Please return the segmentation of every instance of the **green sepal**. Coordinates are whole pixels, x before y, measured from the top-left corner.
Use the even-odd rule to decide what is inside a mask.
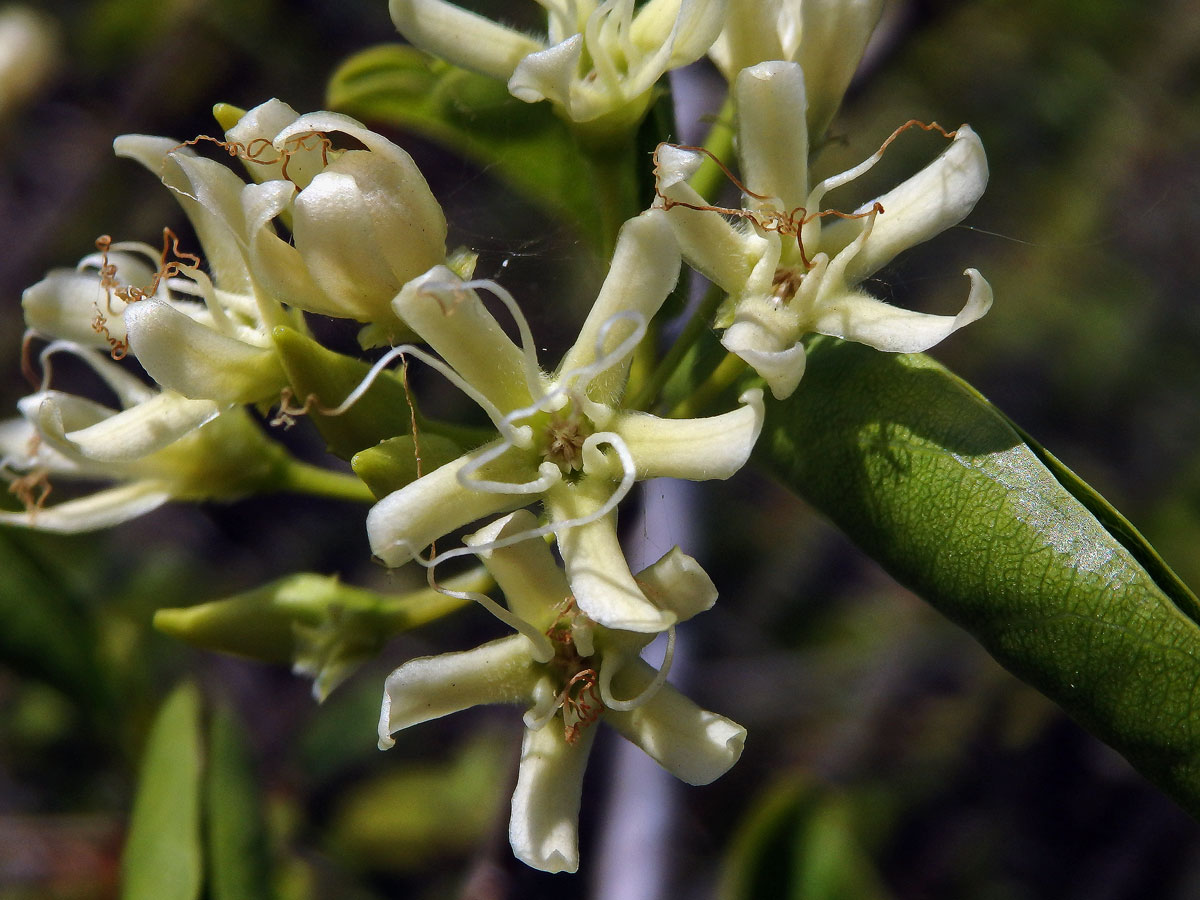
[[[404,435],[387,440],[354,455],[351,461],[352,470],[370,489],[377,499],[381,499],[418,478],[418,459],[417,446],[411,436]],[[420,474],[425,474],[459,457],[463,451],[457,442],[437,434],[425,433],[419,438]]]
[[[334,416],[323,414],[322,409],[334,409],[360,385],[371,367],[361,360],[332,351],[287,326],[273,329],[273,338],[294,394],[293,403],[302,407],[309,396],[316,397],[308,412],[308,417],[326,441],[329,452],[349,461],[354,454],[383,440],[408,433],[411,426],[411,416],[406,391],[400,378],[389,371],[380,372],[368,390],[344,413]]]
[[[1043,451],[1030,446],[1015,427],[971,387],[926,356],[882,354],[863,346],[821,337],[811,345],[806,376],[789,401],[768,401],[766,423],[755,454],[783,483],[824,513],[900,581],[974,635],[1003,666],[1050,697],[1195,815],[1200,814],[1200,719],[1194,715],[1194,689],[1200,678],[1200,633],[1195,596],[1170,572],[1143,538],[1092,490]]]
[[[550,103],[527,104],[511,96],[503,82],[461,69],[406,45],[388,44],[363,50],[346,60],[332,75],[327,90],[328,107],[371,122],[387,123],[434,141],[492,173],[521,195],[558,218],[571,222],[598,247],[603,245],[596,218],[597,203],[592,183],[579,173],[578,153],[569,127],[553,113]]]
[[[204,765],[200,715],[200,694],[194,685],[184,683],[167,698],[153,724],[145,748],[122,864],[121,900],[196,900],[200,895],[203,876],[203,844],[201,830],[201,785]]]

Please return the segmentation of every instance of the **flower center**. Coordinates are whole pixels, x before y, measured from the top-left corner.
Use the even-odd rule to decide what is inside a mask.
[[[565,739],[570,744],[576,743],[585,728],[598,720],[604,708],[598,691],[599,676],[590,656],[581,656],[574,634],[576,619],[580,617],[573,598],[567,598],[564,610],[546,633],[555,648],[555,655],[547,664],[555,670],[561,686],[557,701],[562,717]]]
[[[774,274],[772,281],[772,297],[779,303],[783,305],[788,304],[797,292],[804,277],[805,271],[791,267],[780,267]]]
[[[582,447],[587,438],[593,433],[594,429],[586,418],[572,411],[553,414],[545,428],[545,448],[543,452],[544,458],[556,464],[567,476],[582,468]]]

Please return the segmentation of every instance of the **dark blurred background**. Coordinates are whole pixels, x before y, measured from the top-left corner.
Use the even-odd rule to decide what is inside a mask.
[[[513,710],[473,711],[405,733],[387,755],[374,750],[381,677],[409,656],[472,646],[496,631],[476,609],[400,640],[317,708],[304,681],[279,668],[191,651],[150,629],[152,610],[226,596],[299,569],[385,590],[398,586],[369,561],[360,507],[285,497],[165,510],[110,532],[69,538],[0,532],[0,625],[8,658],[0,658],[0,900],[115,898],[118,858],[146,727],[170,684],[197,677],[212,702],[230,704],[245,726],[259,773],[280,898],[601,897],[659,897],[982,898],[986,900],[1184,898],[1200,893],[1200,832],[1188,817],[1038,695],[1000,670],[972,640],[892,581],[807,508],[754,472],[689,494],[701,519],[721,517],[710,535],[634,523],[630,538],[662,546],[687,539],[723,593],[717,608],[688,626],[684,689],[700,703],[745,724],[751,733],[740,765],[710,788],[666,787],[663,821],[647,834],[654,863],[640,895],[626,894],[601,861],[615,835],[639,831],[641,813],[611,787],[631,775],[611,733],[602,734],[584,792],[583,876],[541,876],[509,858],[505,829],[520,718]],[[990,155],[989,190],[965,224],[906,254],[875,278],[873,291],[904,306],[948,313],[963,303],[966,265],[979,267],[996,289],[992,312],[933,351],[1120,508],[1192,586],[1200,585],[1200,297],[1200,2],[1094,0],[892,2],[817,170],[836,172],[872,153],[896,125],[913,118],[974,126]],[[20,291],[52,267],[74,265],[100,234],[156,242],[164,224],[187,233],[174,199],[137,165],[111,156],[112,137],[129,131],[188,138],[218,131],[208,111],[217,100],[248,107],[276,95],[302,111],[321,108],[328,74],[351,53],[395,38],[384,0],[49,0],[36,6],[53,33],[55,66],[24,101],[0,107],[0,399],[8,409],[28,389],[19,370]],[[503,192],[483,174],[423,142],[390,133],[418,158],[453,225],[452,241],[486,249],[484,264],[524,260],[525,298],[573,296],[576,244],[568,228],[543,218],[486,212]],[[941,151],[936,139],[905,136],[872,175],[883,189]],[[673,503],[669,488],[650,487],[643,501],[649,517]],[[535,4],[493,3],[490,7],[534,23]],[[320,444],[300,434],[299,453]]]

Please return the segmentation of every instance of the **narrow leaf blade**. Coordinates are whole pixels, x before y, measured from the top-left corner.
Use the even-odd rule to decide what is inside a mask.
[[[888,355],[858,345],[823,339],[814,343],[803,383],[789,401],[770,403],[758,454],[781,481],[829,517],[894,576],[970,632],[1009,670],[1046,694],[1197,816],[1200,812],[1200,718],[1193,713],[1200,676],[1200,631],[1193,617],[1197,602],[1130,525],[1094,510],[1112,510],[1060,464],[1050,467],[998,411],[966,384],[924,355]]]

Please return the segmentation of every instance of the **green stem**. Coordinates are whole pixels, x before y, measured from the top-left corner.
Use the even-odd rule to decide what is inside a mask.
[[[745,362],[731,352],[722,361],[703,384],[697,387],[695,391],[675,406],[669,413],[669,418],[690,418],[708,415],[718,399],[723,394],[735,383],[744,376],[748,368]]]
[[[635,409],[647,411],[676,370],[688,351],[709,326],[710,321],[724,296],[724,292],[715,285],[711,286],[687,322],[661,362],[645,382],[628,405]]]
[[[594,143],[577,134],[577,144],[593,185],[593,194],[596,199],[601,251],[604,260],[611,260],[619,230],[625,221],[641,212],[637,194],[636,162],[632,137],[618,142]]]
[[[333,499],[371,503],[376,499],[367,486],[354,475],[335,471],[296,460],[290,460],[281,473],[277,486],[277,490],[303,493]]]
[[[729,92],[706,137],[703,145],[704,149],[727,165],[732,165],[733,150],[735,133],[735,118],[732,92]],[[719,192],[727,175],[710,159],[706,159],[689,181],[690,186],[711,202]]]

